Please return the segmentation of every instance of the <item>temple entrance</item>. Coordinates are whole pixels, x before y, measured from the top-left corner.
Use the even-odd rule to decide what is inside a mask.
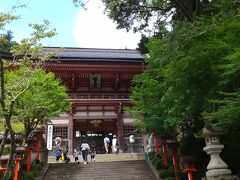
[[[91,124],[92,120],[77,120],[74,122],[73,131],[73,149],[77,149],[80,150],[80,147],[84,140],[88,141],[87,142],[90,146],[94,145],[96,149],[97,154],[100,154],[105,153],[104,144],[103,138],[107,135],[111,141],[114,134],[117,135],[117,126],[116,119],[109,119],[105,120],[101,120],[101,124],[95,125]]]
[[[76,149],[80,150],[80,147],[84,140],[86,140],[90,147],[93,146],[95,146],[96,152],[98,154],[104,154],[105,152],[104,146],[104,142],[103,140],[106,135],[108,136],[111,141],[112,139],[113,133],[109,132],[99,131],[90,131],[82,132],[76,131],[75,143],[74,144],[74,149]],[[111,144],[110,145],[111,147]]]

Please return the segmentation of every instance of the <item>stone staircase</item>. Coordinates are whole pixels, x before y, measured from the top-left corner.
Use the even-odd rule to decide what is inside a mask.
[[[98,155],[96,157],[96,162],[90,162],[85,165],[81,162],[80,164],[72,163],[74,162],[68,163],[51,163],[48,170],[45,175],[43,179],[46,180],[62,180],[66,179],[71,180],[156,180],[155,176],[147,162],[142,158],[142,155],[132,154],[122,154],[114,155],[116,154]]]
[[[143,160],[144,158],[144,153],[121,153],[119,154],[97,154],[95,158],[96,162],[104,162],[121,161],[126,161],[139,160]],[[55,157],[53,156],[49,156],[48,159],[48,163],[56,163]],[[69,155],[68,157],[70,158],[70,162],[74,162],[74,161],[73,157]],[[82,157],[80,154],[79,157],[80,162],[84,162],[82,161]],[[90,157],[88,154],[88,161],[90,161]]]

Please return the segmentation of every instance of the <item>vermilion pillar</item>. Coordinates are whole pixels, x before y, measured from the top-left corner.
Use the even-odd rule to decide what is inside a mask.
[[[16,152],[15,157],[15,164],[16,162],[15,169],[14,180],[18,180],[19,173],[19,169],[21,161],[22,161],[25,156],[24,156],[26,152],[26,148],[24,147],[20,147],[18,148],[17,148],[15,152]]]
[[[193,180],[193,173],[197,171],[195,168],[194,163],[198,160],[193,156],[189,155],[187,156],[183,156],[182,155],[181,160],[183,167],[183,172],[187,172],[188,174],[188,180]]]
[[[73,112],[70,112],[69,117],[68,133],[68,140],[69,154],[73,154]]]
[[[37,138],[35,137],[28,137],[27,140],[27,144],[26,148],[27,152],[27,172],[30,172],[31,168],[32,158],[32,151],[36,148],[34,147],[37,143]]]
[[[188,180],[193,180],[193,174],[192,176],[193,172],[196,172],[196,169],[192,168],[186,168],[188,169],[184,169],[183,172],[187,172],[188,174]]]
[[[18,176],[19,172],[20,163],[22,160],[22,158],[16,158],[16,164],[15,169],[14,180],[18,180]]]
[[[123,123],[123,110],[122,103],[119,103],[116,108],[117,112],[116,110],[117,116],[117,120],[118,136],[118,142],[119,150],[120,154],[122,152],[124,152],[124,138]]]
[[[160,143],[162,147],[164,160],[164,166],[167,167],[168,167],[167,153],[166,146],[166,140],[164,139],[160,139]]]
[[[45,131],[45,129],[43,128],[38,128],[37,130],[36,128],[33,132],[37,138],[36,147],[36,154],[37,152],[36,156],[36,160],[39,161],[40,161],[40,154],[41,146],[41,142],[45,140],[43,140],[43,135]]]
[[[170,153],[172,157],[173,161],[175,176],[176,176],[176,180],[178,180],[177,172],[178,168],[177,158],[176,157],[176,153],[174,151],[174,147],[170,146]]]
[[[27,158],[28,156],[27,163],[27,172],[30,172],[31,170],[31,164],[32,154],[32,150],[33,148],[28,146],[27,149],[27,154],[28,152]]]
[[[38,139],[36,143],[36,152],[37,152],[36,156],[36,160],[40,160],[40,140]]]
[[[155,143],[155,148],[156,152],[155,150],[157,156],[158,154],[159,156],[159,150],[158,141],[158,137],[154,132],[153,135]]]

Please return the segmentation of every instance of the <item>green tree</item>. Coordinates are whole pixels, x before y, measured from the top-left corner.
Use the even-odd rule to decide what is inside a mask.
[[[7,165],[7,169],[4,175],[3,179],[6,180],[9,178],[11,163],[14,157],[14,154],[16,147],[14,140],[14,135],[15,133],[12,127],[12,118],[16,102],[28,89],[35,74],[35,71],[29,71],[22,74],[22,78],[18,81],[10,88],[6,88],[5,84],[6,80],[5,75],[5,70],[8,69],[19,67],[23,65],[33,66],[33,67],[37,68],[42,62],[47,60],[52,54],[52,53],[45,55],[41,53],[42,47],[40,42],[43,38],[52,37],[55,33],[55,29],[51,30],[49,26],[50,25],[48,21],[44,20],[43,24],[29,24],[33,29],[33,31],[30,38],[23,39],[20,44],[15,44],[11,49],[11,53],[13,57],[13,61],[4,61],[1,57],[0,62],[0,100],[1,110],[3,118],[3,123],[6,129],[5,134],[5,138],[7,133],[10,133],[11,147],[9,159]],[[8,13],[0,13],[0,28],[3,29],[6,24],[13,20],[18,18]],[[0,149],[0,154],[4,147],[4,141],[2,141]],[[39,61],[33,61],[37,59]]]
[[[63,112],[68,112],[70,103],[67,99],[66,87],[62,86],[60,81],[56,78],[54,74],[50,72],[47,73],[41,69],[33,69],[29,67],[20,67],[19,69],[12,71],[7,72],[5,76],[6,76],[7,87],[11,88],[14,83],[20,79],[22,79],[22,75],[28,71],[35,71],[34,76],[31,81],[31,83],[28,89],[22,96],[17,99],[15,107],[13,114],[13,118],[16,118],[16,121],[20,121],[24,124],[25,132],[25,137],[27,137],[33,129],[40,125],[46,124],[48,120],[46,119],[50,116],[56,116]]]
[[[9,53],[11,48],[15,43],[16,45],[16,42],[12,41],[13,36],[13,32],[11,31],[7,31],[7,33],[5,34],[0,34],[0,43],[1,41],[0,47],[0,51],[2,52]]]
[[[231,8],[236,8],[233,5],[234,0],[213,0],[215,1],[206,0],[149,0],[102,0],[106,7],[106,11],[107,15],[117,23],[117,28],[121,29],[124,28],[128,30],[132,28],[135,31],[150,29],[152,34],[152,29],[148,28],[149,25],[155,27],[155,31],[159,31],[159,25],[163,23],[173,26],[181,22],[193,22],[203,15],[209,15],[218,14],[223,8],[218,7]]]
[[[154,36],[149,38],[147,43],[148,53],[145,59],[148,67],[142,74],[135,77],[132,90],[132,95],[134,107],[129,111],[136,116],[136,124],[149,132],[154,131],[161,135],[168,134],[172,134],[173,137],[178,136],[184,151],[188,148],[190,143],[192,147],[197,147],[198,141],[193,139],[193,134],[204,125],[205,121],[209,121],[218,125],[225,126],[231,128],[231,137],[238,136],[239,128],[239,86],[239,41],[239,2],[230,0],[201,1],[198,9],[186,8],[187,14],[184,13],[180,7],[175,6],[170,19],[163,18],[166,14],[160,10],[149,8],[145,10],[142,8],[151,7],[149,3],[156,3],[154,7],[161,7],[161,2],[172,3],[169,12],[174,5],[174,1],[109,1],[105,0],[106,10],[110,18],[117,22],[119,28],[123,28],[130,29],[135,27],[137,31],[149,27],[149,18],[155,16],[161,20],[155,22]],[[201,152],[200,148],[190,149],[195,155]],[[184,7],[188,7],[188,0],[180,1]],[[141,26],[134,27],[137,20]],[[165,25],[170,21],[170,28]],[[234,142],[239,144],[239,140]],[[147,14],[150,10],[151,15]],[[194,3],[198,1],[190,1]]]

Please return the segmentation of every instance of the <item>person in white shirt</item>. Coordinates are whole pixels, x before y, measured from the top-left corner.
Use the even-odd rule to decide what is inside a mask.
[[[112,152],[115,153],[116,153],[116,156],[118,151],[117,144],[117,140],[116,135],[113,135],[112,144]]]
[[[106,136],[105,135],[104,141],[104,145],[106,153],[107,154],[108,154],[110,141],[108,137]]]
[[[87,164],[88,163],[87,158],[88,153],[90,150],[90,148],[85,139],[83,143],[81,146],[82,155],[84,163],[85,164]]]

